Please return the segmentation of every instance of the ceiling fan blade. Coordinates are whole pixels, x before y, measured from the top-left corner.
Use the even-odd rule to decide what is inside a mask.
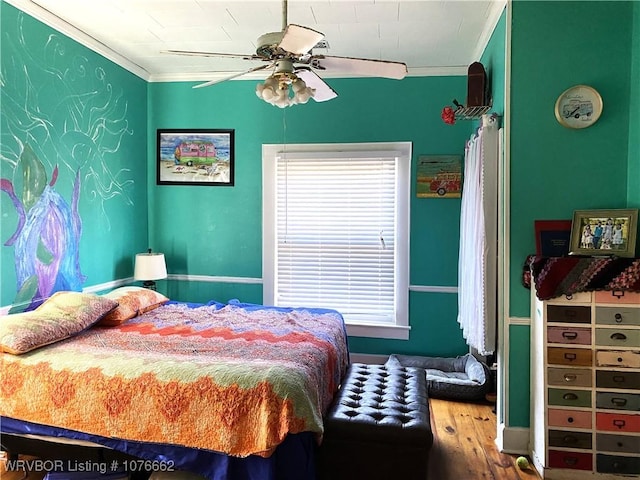
[[[324,34],[321,33],[307,27],[294,24],[288,24],[284,32],[283,37],[278,46],[285,51],[298,55],[303,55],[309,52],[318,42],[324,38]]]
[[[337,93],[322,79],[314,72],[306,68],[302,69],[296,70],[295,74],[305,82],[308,87],[315,89],[314,95],[312,98],[317,102],[327,101],[337,97]]]
[[[407,73],[407,68],[406,63],[381,60],[317,55],[311,58],[311,65],[321,70],[334,70],[339,72],[361,76],[378,77],[394,79],[401,79],[405,77]]]
[[[165,50],[160,53],[167,54],[171,54],[189,56],[219,57],[230,58],[238,58],[248,60],[264,60],[263,58],[257,55],[253,55],[249,54],[246,55],[240,54],[220,53],[212,52],[186,51],[176,50]]]
[[[243,75],[257,71],[266,69],[273,66],[273,64],[268,64],[266,65],[260,65],[242,72],[233,74],[224,78],[216,79],[200,84],[194,86],[191,88],[201,88],[209,86],[239,77]]]

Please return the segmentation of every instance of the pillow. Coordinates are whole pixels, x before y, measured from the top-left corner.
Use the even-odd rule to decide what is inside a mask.
[[[98,321],[107,313],[117,307],[117,301],[94,294],[78,292],[60,291],[55,293],[33,311],[7,315],[0,318],[0,346],[3,352],[14,354],[22,354],[42,346],[68,338],[86,329]]]
[[[160,306],[169,301],[167,297],[155,291],[141,287],[132,286],[120,287],[102,296],[106,298],[109,298],[118,302],[118,307],[104,317],[98,324],[102,326],[117,326],[134,317],[152,310]]]

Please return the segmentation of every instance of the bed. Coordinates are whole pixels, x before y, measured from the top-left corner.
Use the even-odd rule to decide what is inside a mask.
[[[158,468],[193,471],[210,479],[314,478],[313,455],[323,433],[323,419],[349,363],[346,331],[341,315],[333,310],[271,307],[236,302],[224,304],[213,301],[206,304],[169,302],[111,325],[95,324],[68,338],[18,354],[3,353],[0,366],[3,376],[0,386],[0,424],[3,446],[11,440],[23,449],[26,441],[72,440],[103,446],[112,452],[153,461]]]

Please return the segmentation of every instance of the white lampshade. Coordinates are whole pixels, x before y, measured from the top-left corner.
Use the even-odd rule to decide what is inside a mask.
[[[134,272],[134,279],[136,280],[149,281],[167,278],[165,258],[163,253],[155,253],[150,250],[146,253],[142,253],[136,254]]]

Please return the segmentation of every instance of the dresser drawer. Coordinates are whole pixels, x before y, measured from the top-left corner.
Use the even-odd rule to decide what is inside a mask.
[[[563,326],[547,326],[547,343],[575,344],[590,345],[591,343],[591,328],[577,327],[576,328]]]
[[[627,291],[621,291],[599,291],[595,292],[595,299],[596,303],[623,304],[631,304],[640,305],[640,293]]]
[[[586,291],[588,292],[577,292],[572,294],[560,296],[547,301],[548,305],[563,305],[581,303],[591,303],[592,296],[592,292]]]
[[[607,325],[632,326],[636,326],[640,325],[640,308],[632,308],[627,306],[613,307],[604,307],[600,306],[596,307],[595,322],[596,324]]]
[[[596,345],[601,346],[630,347],[640,347],[640,329],[606,328],[597,328],[595,336],[596,338]]]
[[[585,390],[576,390],[564,389],[548,388],[548,404],[557,406],[580,407],[591,407],[591,391]]]
[[[640,452],[640,436],[632,435],[619,435],[598,433],[596,436],[596,449],[601,452],[611,452],[632,453],[636,454]]]
[[[548,364],[563,365],[590,366],[592,365],[592,349],[587,349],[567,348],[561,347],[547,347],[547,360]]]
[[[591,323],[591,306],[563,305],[547,305],[547,321],[550,322],[575,323]]]
[[[566,427],[592,429],[592,416],[591,411],[567,410],[550,408],[548,411],[548,425],[551,427]]]
[[[591,370],[582,368],[580,369],[549,367],[548,370],[547,381],[549,385],[573,387],[571,386],[588,387],[592,386],[592,374]]]
[[[560,430],[548,430],[548,443],[550,447],[561,447],[581,449],[591,449],[592,439],[592,434],[589,432],[579,432]]]
[[[602,392],[598,391],[596,394],[596,408],[621,410],[634,411],[640,411],[640,394],[624,393]]]
[[[616,456],[604,454],[596,454],[596,471],[602,473],[625,474],[640,474],[640,457],[622,456]]]
[[[597,430],[619,432],[640,433],[640,415],[636,415],[619,413],[614,413],[596,412],[596,426]]]
[[[598,350],[596,353],[596,366],[608,366],[632,368],[640,368],[640,352],[638,351],[603,350]]]
[[[631,389],[636,389],[640,390],[640,372],[616,371],[606,371],[598,370],[596,373],[596,386],[602,388]]]
[[[584,470],[593,470],[593,456],[591,453],[577,452],[570,452],[558,450],[548,450],[549,462],[549,468],[560,468]]]

